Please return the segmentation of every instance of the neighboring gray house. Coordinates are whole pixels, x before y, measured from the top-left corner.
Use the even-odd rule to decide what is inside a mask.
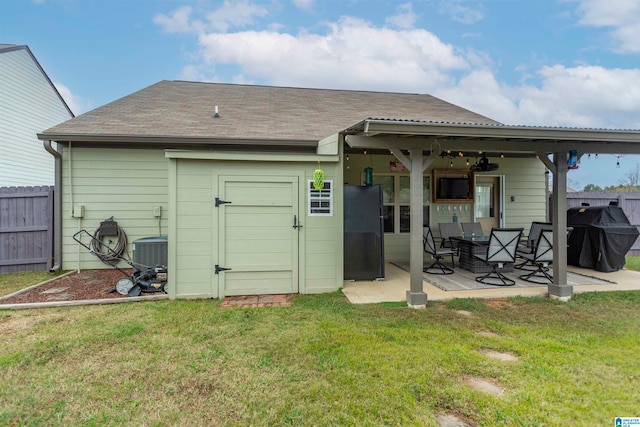
[[[50,127],[74,117],[72,112],[30,50],[27,45],[0,44],[0,187],[19,186],[38,186],[54,184],[54,162],[52,156],[44,150],[36,135],[41,130]]]

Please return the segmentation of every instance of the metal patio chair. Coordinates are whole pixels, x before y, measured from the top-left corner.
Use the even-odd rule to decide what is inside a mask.
[[[541,232],[544,230],[552,230],[552,224],[548,222],[541,222],[533,221],[531,225],[526,241],[522,241],[519,246],[516,253],[517,257],[524,260],[520,263],[515,265],[513,268],[530,271],[537,270],[537,266],[529,259],[522,255],[529,254],[533,254],[535,251],[537,242],[540,238]]]
[[[486,253],[482,254],[475,254],[474,257],[484,262],[491,267],[491,271],[484,275],[476,277],[475,280],[480,283],[497,286],[513,286],[515,281],[505,276],[499,270],[503,268],[506,263],[515,263],[516,252],[519,241],[524,228],[492,228]]]
[[[539,238],[536,243],[534,253],[522,254],[520,255],[537,268],[536,269],[527,274],[518,277],[523,280],[533,283],[542,284],[546,284],[553,283],[553,278],[548,272],[549,268],[547,267],[553,262],[553,230],[542,230]]]
[[[459,254],[459,247],[457,243],[451,240],[451,237],[461,237],[461,233],[459,228],[458,223],[450,222],[452,223],[438,223],[441,239],[440,248],[449,248],[455,251],[457,256]]]
[[[484,236],[483,231],[480,223],[476,222],[473,222],[469,223],[462,223],[462,228],[463,236],[466,237],[476,236],[474,237]]]
[[[455,251],[451,249],[441,249],[436,246],[431,229],[428,225],[423,228],[423,237],[424,251],[432,256],[435,260],[431,265],[423,268],[423,272],[430,274],[440,274],[445,275],[454,273],[453,267],[455,268],[454,258]],[[451,256],[452,264],[453,269],[442,263],[441,259],[446,256]],[[438,269],[435,271],[430,271],[433,269]]]

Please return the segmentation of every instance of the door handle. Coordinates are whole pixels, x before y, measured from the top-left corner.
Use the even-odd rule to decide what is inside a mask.
[[[294,222],[293,227],[294,229],[298,229],[303,228],[303,226],[302,224],[298,224],[297,221],[297,217],[298,216],[294,215]]]

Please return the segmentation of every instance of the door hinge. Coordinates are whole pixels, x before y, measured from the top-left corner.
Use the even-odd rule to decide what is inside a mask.
[[[230,204],[233,202],[221,200],[220,198],[216,197],[215,200],[215,207],[219,207],[221,205],[226,204]]]
[[[220,266],[216,264],[215,267],[215,274],[219,274],[219,272],[223,271],[227,271],[232,269],[231,268],[227,268],[221,267]]]

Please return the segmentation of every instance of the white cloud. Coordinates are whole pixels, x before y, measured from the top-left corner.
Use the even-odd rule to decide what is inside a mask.
[[[399,10],[397,14],[391,16],[386,19],[386,23],[394,27],[401,29],[409,29],[414,28],[415,24],[418,19],[418,15],[413,11],[413,7],[412,3],[406,3],[398,7]]]
[[[184,6],[177,9],[168,15],[158,14],[153,18],[153,22],[161,26],[166,33],[184,33],[191,32],[193,24],[190,22],[191,8],[187,6]]]
[[[297,35],[263,31],[251,31],[232,33],[214,33],[202,34],[199,38],[203,59],[209,64],[233,64],[239,66],[243,73],[266,81],[270,84],[316,87],[332,87],[406,91],[428,91],[450,83],[451,78],[449,72],[469,68],[466,58],[452,46],[442,42],[430,32],[418,29],[398,31],[374,27],[362,20],[354,18],[343,18],[338,23],[328,24],[328,32],[324,34],[301,33]]]
[[[314,0],[293,0],[294,5],[299,9],[305,10],[309,10],[313,8],[314,2]]]
[[[70,89],[66,86],[62,84],[57,82],[53,82],[54,85],[63,99],[74,114],[75,115],[79,115],[89,110],[93,107],[92,102],[73,94]]]
[[[223,6],[214,11],[207,13],[208,28],[215,30],[226,32],[229,28],[236,27],[244,27],[253,23],[254,17],[263,17],[268,15],[268,10],[261,6],[253,5],[247,1],[233,1],[225,0]]]
[[[579,66],[569,68],[559,65],[542,68],[539,72],[542,82],[540,87],[522,89],[521,112],[536,118],[538,123],[542,123],[588,127],[640,127],[640,119],[637,114],[640,110],[640,69],[607,69],[596,66]]]
[[[625,70],[621,69],[609,69],[593,66],[581,66],[569,68],[559,65],[543,67],[537,72],[538,84],[511,86],[499,83],[493,73],[487,70],[474,70],[451,87],[436,90],[434,94],[454,103],[490,117],[507,124],[513,124],[599,128],[640,128],[640,69]]]
[[[263,17],[268,15],[268,10],[262,6],[254,5],[245,0],[243,1],[233,1],[225,0],[221,7],[215,10],[205,13],[205,20],[196,19],[192,19],[192,8],[188,6],[184,6],[177,9],[167,15],[161,14],[154,16],[153,21],[162,27],[164,32],[171,33],[200,33],[208,31],[216,31],[225,32],[232,28],[241,28],[253,23],[255,17]]]
[[[613,50],[620,53],[636,53],[640,52],[640,4],[639,0],[572,0],[579,2],[578,11],[581,15],[579,23],[583,25],[588,26],[611,28],[610,35],[614,43]]]
[[[439,6],[441,13],[448,15],[455,21],[465,24],[473,24],[484,19],[484,9],[481,3],[474,8],[464,5],[461,0],[443,0]]]

